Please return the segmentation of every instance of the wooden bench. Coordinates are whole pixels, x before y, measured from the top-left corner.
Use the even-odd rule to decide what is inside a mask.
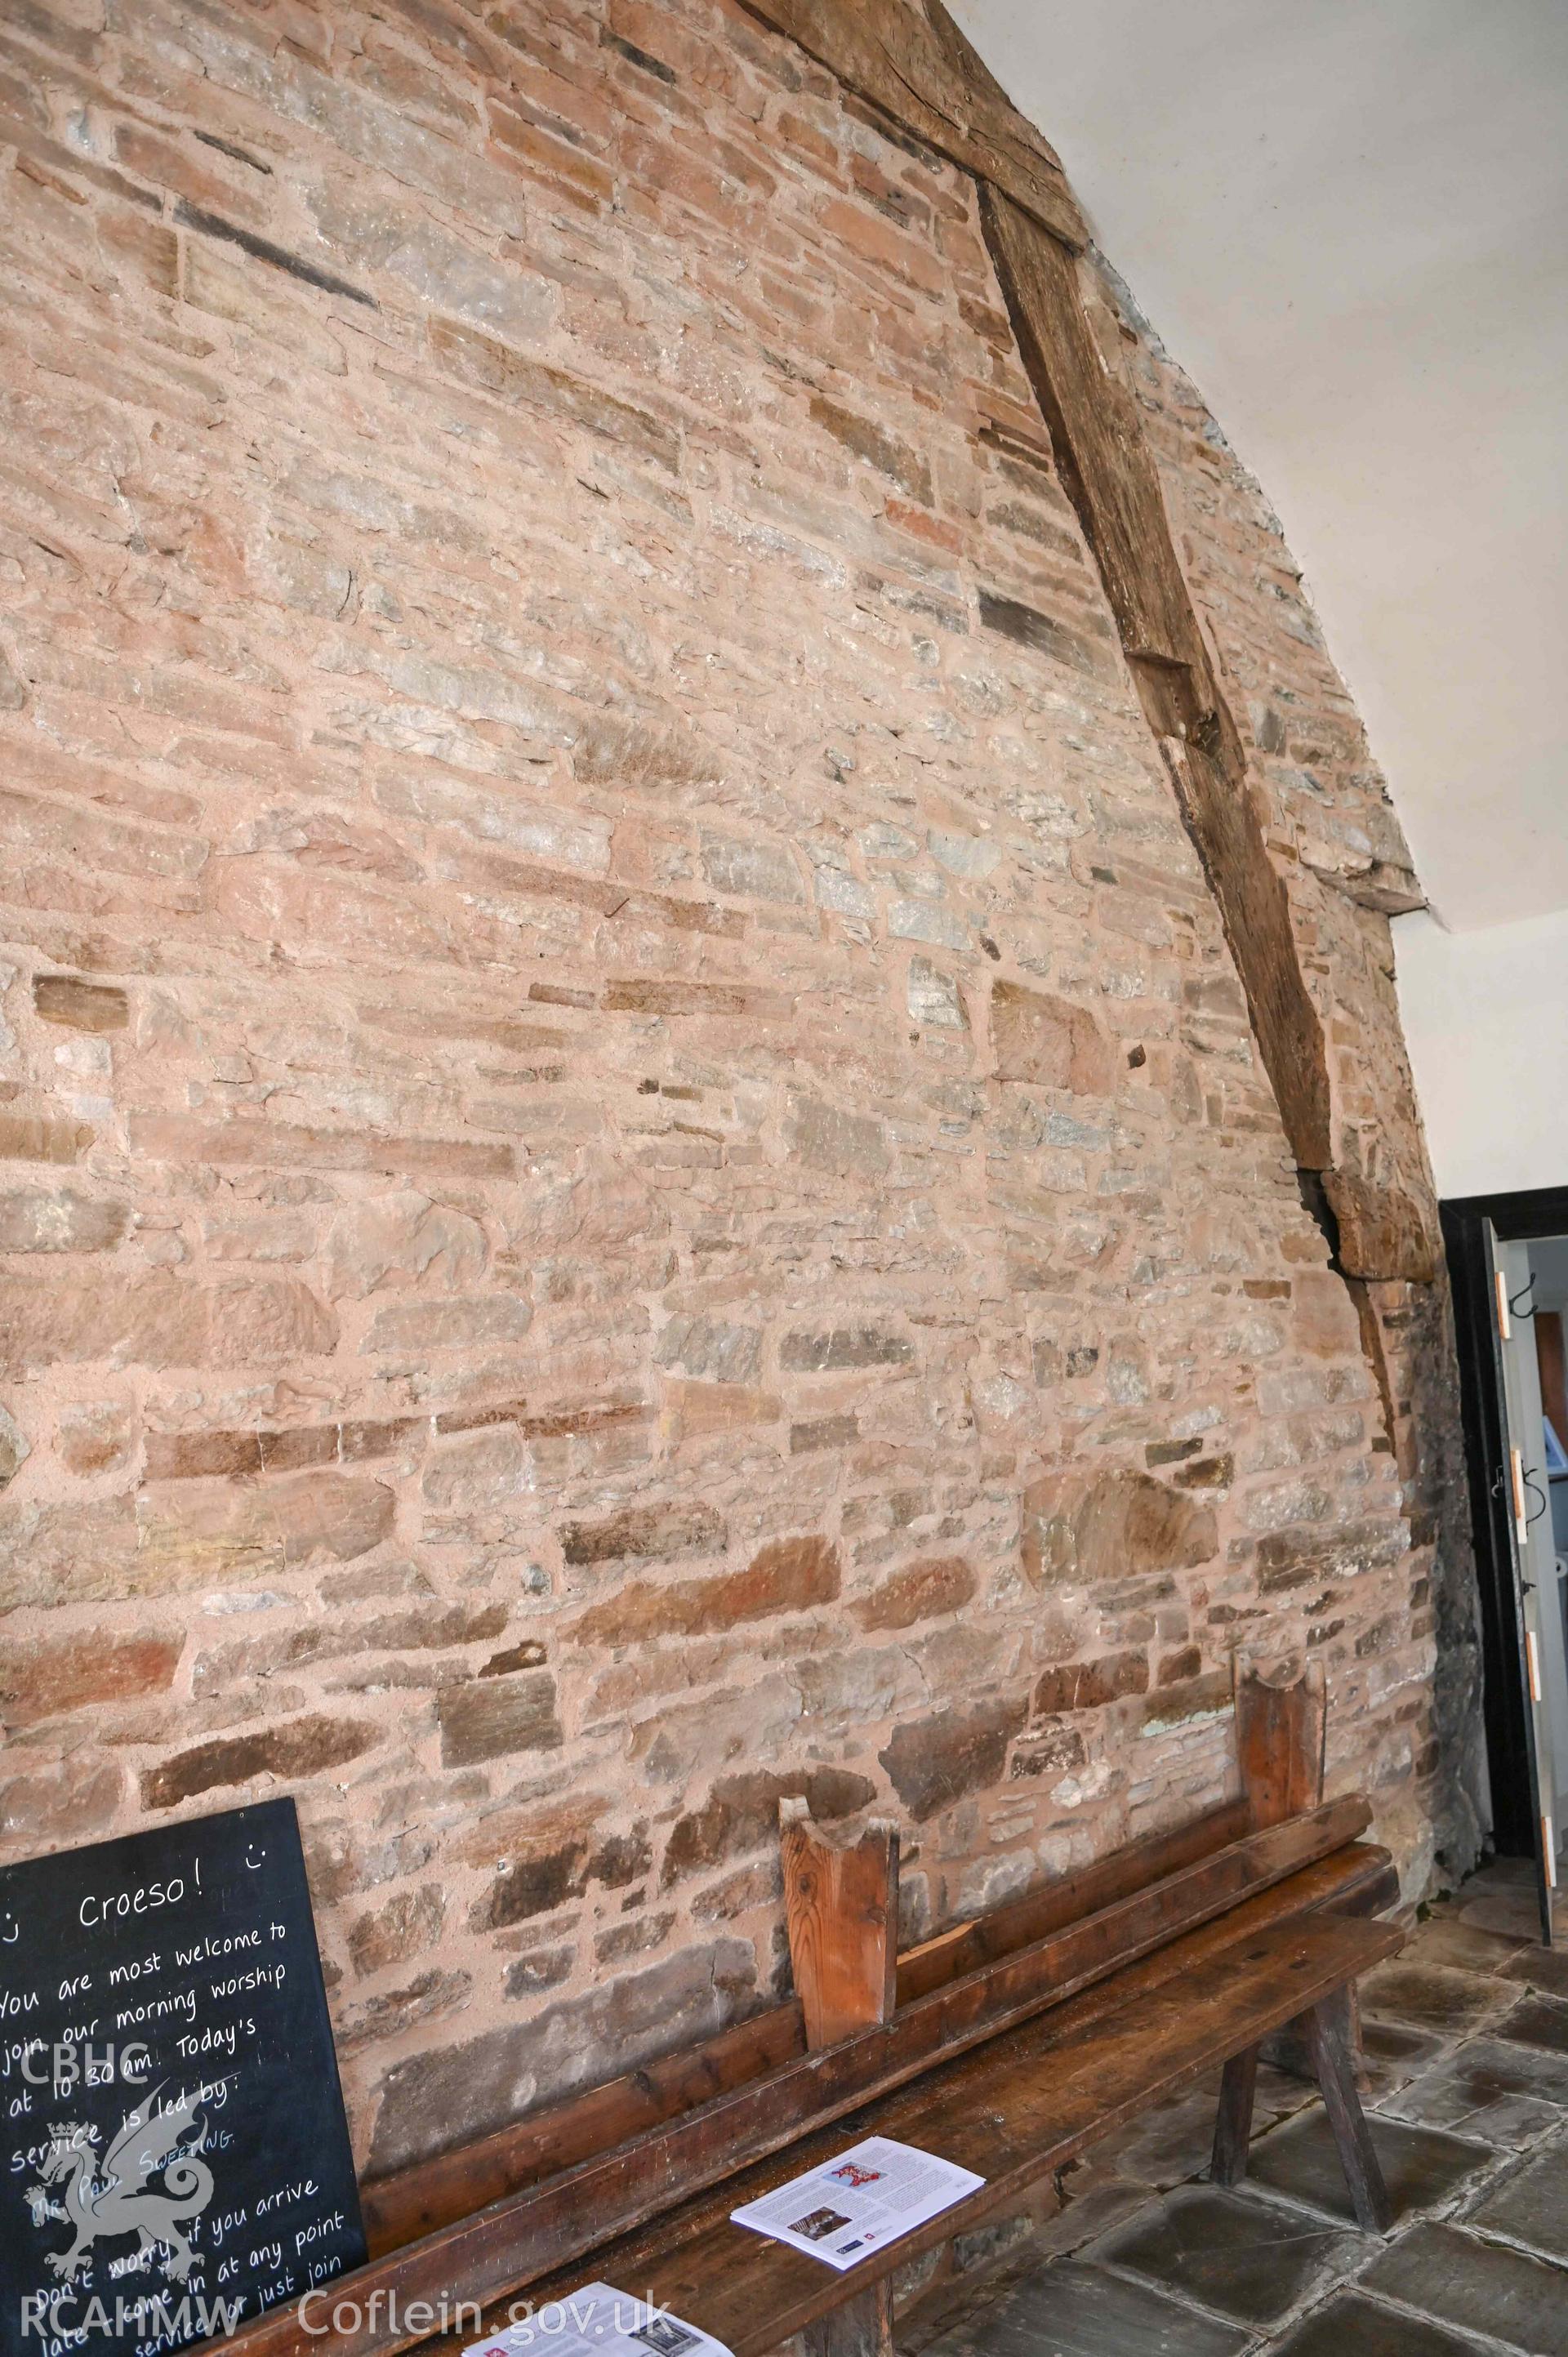
[[[890,2276],[908,2259],[1001,2213],[1098,2138],[1223,2065],[1212,2175],[1228,2185],[1243,2175],[1260,2047],[1292,2024],[1305,2039],[1362,2227],[1383,2231],[1390,2208],[1357,2093],[1355,1980],[1402,1945],[1403,1932],[1374,1917],[1398,1896],[1389,1855],[1360,1841],[1371,1812],[1359,1797],[1322,1803],[1322,1682],[1271,1685],[1241,1668],[1235,1694],[1242,1799],[897,1955],[898,1835],[882,1825],[841,1848],[822,1838],[799,1803],[782,1805],[781,1854],[796,1996],[686,2052],[673,2055],[364,2191],[371,2262],[315,2296],[308,2322],[291,2302],[220,2344],[238,2357],[382,2357],[422,2343],[454,2346],[478,2337],[471,2319],[444,2343],[429,2324],[458,2300],[480,2304],[489,2330],[596,2277],[658,2301],[752,2357],[804,2330],[816,2357],[871,2357],[890,2348]],[[926,2147],[983,2176],[983,2189],[845,2275],[728,2222],[731,2210],[871,2133]],[[350,2330],[319,2329],[339,2302]]]

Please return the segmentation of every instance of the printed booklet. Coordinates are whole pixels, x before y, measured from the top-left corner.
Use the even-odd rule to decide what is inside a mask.
[[[982,2177],[937,2157],[886,2137],[871,2136],[828,2163],[731,2213],[732,2221],[779,2241],[843,2271],[961,2201],[986,2182]]]
[[[666,2312],[596,2281],[551,2304],[527,2319],[467,2347],[461,2357],[518,2357],[526,2351],[537,2357],[733,2357],[724,2343]]]

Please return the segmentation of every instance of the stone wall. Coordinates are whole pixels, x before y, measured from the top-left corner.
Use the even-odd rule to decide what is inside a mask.
[[[1435,1288],[1381,1288],[1377,1350],[1300,1190],[1229,953],[1015,349],[965,177],[877,122],[794,48],[722,0],[331,1],[11,7],[0,30],[5,491],[0,518],[0,1854],[9,1858],[285,1789],[299,1800],[359,2154],[383,2170],[732,2018],[780,1986],[776,1801],[900,1821],[912,1932],[1190,1813],[1228,1790],[1230,1655],[1316,1650],[1329,1665],[1332,1785],[1368,1784],[1416,1886],[1459,1810],[1433,1737],[1433,1551],[1453,1409]],[[1369,1153],[1426,1194],[1371,870],[1404,863],[1391,815],[1274,527],[1191,393],[1131,314],[1122,319],[1197,595],[1273,791],[1318,994]],[[1446,1535],[1462,1652],[1463,1522]]]

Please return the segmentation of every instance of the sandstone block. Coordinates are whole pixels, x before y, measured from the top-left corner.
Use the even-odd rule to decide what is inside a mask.
[[[0,1506],[0,1613],[22,1607],[109,1601],[161,1592],[166,1583],[147,1575],[138,1560],[134,1501],[124,1497],[81,1505],[9,1503]]]
[[[362,1978],[406,1961],[433,1945],[440,1935],[446,1905],[439,1884],[431,1883],[415,1889],[397,1892],[380,1908],[360,1916],[348,1928],[348,1948],[355,1972]]]
[[[929,506],[933,497],[929,464],[920,453],[886,429],[820,394],[812,397],[810,406],[811,419],[856,457],[898,485],[909,497]]]
[[[144,1466],[147,1481],[258,1475],[266,1471],[293,1470],[335,1462],[338,1453],[338,1428],[332,1425],[276,1431],[229,1429],[148,1433],[145,1443]]]
[[[1085,1763],[1087,1754],[1081,1733],[1058,1720],[1027,1731],[1015,1746],[1009,1767],[1010,1781],[1070,1772]]]
[[[421,1651],[441,1651],[496,1637],[505,1626],[509,1608],[499,1602],[426,1605],[360,1622],[341,1612],[298,1623],[286,1615],[262,1615],[259,1633],[199,1653],[192,1681],[194,1695],[244,1693],[260,1681],[314,1663],[349,1660],[356,1665],[333,1681],[340,1688],[355,1683],[371,1685],[387,1683],[388,1663],[365,1657],[378,1654],[404,1656]],[[359,1599],[330,1595],[328,1582],[322,1582],[323,1601],[341,1603]]]
[[[369,1351],[478,1351],[517,1343],[526,1336],[532,1320],[532,1306],[519,1295],[496,1293],[391,1302],[375,1315],[363,1346]]]
[[[673,787],[714,785],[722,782],[723,768],[716,748],[706,743],[694,729],[675,726],[657,726],[608,716],[584,724],[573,749],[573,768],[579,781],[595,784],[617,782],[636,787]]]
[[[177,1631],[150,1631],[125,1635],[99,1630],[78,1632],[61,1639],[45,1638],[9,1643],[0,1654],[0,1718],[16,1727],[91,1705],[166,1690],[172,1684],[183,1650],[183,1636]]]
[[[717,1866],[745,1851],[777,1842],[779,1801],[787,1797],[804,1797],[813,1818],[820,1823],[838,1822],[871,1803],[876,1787],[863,1775],[848,1770],[823,1767],[801,1770],[752,1770],[718,1779],[702,1805],[677,1820],[666,1842],[661,1872],[662,1886],[667,1889],[683,1876]]]
[[[824,1448],[848,1447],[859,1437],[859,1421],[854,1415],[843,1414],[793,1424],[790,1428],[789,1444],[791,1456],[809,1453]]]
[[[680,441],[672,428],[650,412],[625,402],[563,371],[525,357],[492,337],[453,321],[432,318],[427,332],[433,357],[460,382],[508,402],[519,402],[617,443],[673,472],[679,468]]]
[[[334,2015],[334,2040],[339,2053],[353,2053],[377,2040],[404,2037],[410,2031],[462,2008],[467,2004],[473,1986],[472,1975],[463,1971],[443,1971],[433,1968],[422,1974],[403,1988],[374,1994],[359,2006]]]
[[[979,599],[981,626],[1068,667],[1090,673],[1109,668],[1109,649],[1093,647],[1079,631],[1068,629],[1060,620],[1015,598],[982,590]],[[1083,613],[1079,619],[1092,627],[1100,618]]]
[[[1360,1350],[1359,1320],[1345,1280],[1327,1270],[1301,1269],[1294,1279],[1294,1308],[1293,1329],[1303,1348],[1317,1357],[1355,1357]]]
[[[918,1024],[960,1031],[968,1029],[968,1019],[961,989],[956,978],[918,954],[911,959],[907,977],[907,1007],[911,1019]]]
[[[698,1501],[672,1501],[665,1504],[628,1507],[599,1523],[567,1523],[560,1534],[564,1555],[567,1565],[592,1565],[620,1560],[631,1561],[669,1558],[684,1554],[718,1552],[728,1543],[725,1523],[716,1511]]]
[[[1128,1652],[1091,1660],[1056,1664],[1043,1672],[1034,1692],[1033,1709],[1036,1715],[1056,1715],[1103,1706],[1129,1695],[1145,1693],[1150,1682],[1147,1658],[1141,1652]]]
[[[623,1889],[645,1877],[651,1866],[651,1852],[646,1824],[640,1820],[628,1830],[602,1838],[590,1859],[589,1875],[609,1889]]]
[[[886,1175],[891,1157],[883,1124],[872,1117],[853,1114],[805,1094],[791,1092],[784,1125],[784,1141],[788,1151],[809,1168],[838,1175],[875,1179]]]
[[[426,824],[454,826],[476,839],[539,861],[596,877],[608,867],[610,830],[606,821],[568,815],[510,793],[486,791],[472,781],[423,770],[381,776],[374,788],[378,804],[392,815],[415,819]],[[539,869],[521,869],[517,880],[525,888],[532,882],[541,892],[565,891],[572,899],[571,879]],[[607,909],[617,907],[620,894],[602,888],[582,896],[583,905]]]
[[[1350,1275],[1375,1280],[1402,1280],[1416,1284],[1431,1284],[1443,1265],[1443,1248],[1432,1205],[1422,1203],[1396,1185],[1377,1185],[1353,1171],[1338,1168],[1325,1173],[1324,1185],[1338,1224],[1341,1264]]]
[[[1069,1001],[1015,983],[993,983],[991,996],[991,1029],[997,1079],[1082,1094],[1109,1094],[1117,1081],[1112,1051],[1090,1012]]]
[[[110,1399],[75,1403],[61,1410],[55,1435],[56,1451],[69,1470],[81,1479],[91,1478],[126,1463],[132,1453],[134,1437],[134,1419],[129,1401]]]
[[[4,1405],[0,1405],[0,1490],[4,1490],[15,1477],[31,1452],[30,1446],[20,1427]]]
[[[560,1848],[585,1847],[611,1804],[605,1793],[570,1792],[558,1799],[490,1809],[467,1823],[451,1842],[451,1856],[461,1864],[506,1869],[521,1859],[545,1856]]]
[[[396,1495],[384,1483],[325,1470],[280,1480],[257,1482],[191,1481],[144,1489],[137,1505],[141,1536],[137,1572],[159,1588],[184,1587],[208,1579],[216,1584],[281,1574],[325,1556],[347,1562],[365,1554],[390,1536],[395,1524]]]
[[[61,1165],[74,1163],[93,1141],[94,1131],[86,1124],[68,1117],[42,1113],[32,1114],[0,1111],[0,1159],[16,1159]]]
[[[126,1028],[130,1017],[127,994],[122,987],[88,982],[73,975],[39,975],[33,980],[34,1008],[41,1019],[53,1024],[94,1034]]]
[[[779,1363],[784,1372],[827,1372],[878,1366],[910,1365],[915,1355],[912,1344],[901,1336],[868,1326],[816,1330],[795,1330],[785,1335],[779,1348]]]
[[[823,1538],[813,1536],[774,1542],[761,1548],[745,1570],[660,1585],[636,1581],[615,1597],[590,1608],[575,1624],[571,1634],[578,1646],[635,1644],[668,1637],[695,1637],[787,1611],[803,1610],[835,1599],[841,1590],[838,1550]]]
[[[261,1776],[299,1781],[346,1765],[373,1747],[379,1737],[373,1727],[315,1715],[199,1744],[141,1774],[142,1806],[152,1811],[170,1808],[205,1791],[247,1783]]]
[[[1162,1734],[1186,1725],[1219,1717],[1232,1708],[1231,1675],[1228,1669],[1210,1672],[1165,1687],[1146,1699],[1143,1706],[1143,1731],[1146,1734]]]
[[[518,1859],[504,1868],[473,1910],[470,1923],[476,1931],[499,1930],[556,1909],[581,1896],[587,1886],[587,1841],[580,1839]]]
[[[713,2034],[756,2002],[756,1956],[749,1942],[730,1938],[692,1949],[556,2003],[534,2017],[446,2048],[431,2050],[395,2063],[383,2083],[368,2170],[378,2176],[492,2132],[547,2101],[632,2070],[658,2055],[686,2048]]]
[[[995,1784],[1002,1778],[1009,1744],[1026,1723],[1027,1704],[1004,1699],[975,1706],[946,1707],[919,1721],[898,1727],[878,1757],[901,1801],[917,1823],[926,1821],[973,1791]]]
[[[124,1239],[129,1221],[129,1207],[123,1202],[88,1197],[70,1188],[27,1188],[0,1192],[0,1253],[70,1253],[111,1250]]]
[[[1089,1586],[1197,1566],[1213,1559],[1219,1544],[1214,1512],[1138,1470],[1124,1469],[1091,1476],[1076,1473],[1053,1474],[1032,1485],[1024,1495],[1023,1562],[1026,1575],[1037,1585]]]
[[[762,1329],[703,1318],[672,1318],[659,1336],[655,1355],[657,1364],[710,1383],[745,1384],[754,1380],[760,1363]]]
[[[128,1124],[133,1150],[156,1161],[206,1164],[217,1167],[334,1172],[367,1171],[445,1181],[510,1178],[514,1168],[514,1148],[503,1143],[307,1126],[245,1117],[209,1122],[174,1113],[132,1115]]]
[[[446,1688],[437,1695],[436,1713],[441,1734],[442,1767],[461,1767],[518,1752],[560,1749],[564,1738],[556,1711],[555,1681],[548,1672],[540,1670]]]
[[[955,1611],[972,1598],[978,1583],[972,1566],[961,1556],[921,1560],[908,1566],[881,1583],[869,1596],[855,1600],[852,1608],[863,1629],[869,1631],[906,1629],[923,1620]]]
[[[0,1838],[16,1857],[27,1857],[43,1849],[75,1845],[101,1835],[112,1824],[121,1803],[124,1778],[119,1766],[90,1759],[79,1752],[57,1764],[0,1777]],[[18,1755],[6,1756],[19,1766]]]
[[[518,1428],[504,1425],[487,1429],[443,1447],[427,1466],[421,1481],[421,1495],[431,1509],[448,1513],[482,1513],[502,1510],[532,1489],[534,1480],[532,1456]]]
[[[336,1321],[302,1282],[285,1278],[231,1277],[208,1287],[183,1275],[155,1270],[145,1275],[98,1274],[48,1281],[29,1276],[0,1277],[0,1371],[16,1372],[53,1363],[104,1360],[120,1366],[275,1365],[332,1352],[338,1338]]]
[[[1337,1525],[1302,1524],[1270,1533],[1260,1540],[1257,1552],[1258,1583],[1261,1594],[1272,1595],[1327,1580],[1356,1577],[1373,1569],[1390,1567],[1407,1551],[1408,1533],[1404,1523],[1362,1520]]]
[[[360,1298],[381,1289],[421,1285],[444,1293],[460,1292],[483,1275],[488,1255],[483,1230],[476,1221],[411,1189],[346,1207],[334,1220],[327,1236],[328,1291],[329,1299]]]
[[[663,1385],[660,1426],[667,1442],[677,1446],[717,1434],[781,1421],[784,1405],[777,1395],[757,1387],[725,1382],[698,1382],[671,1379]]]
[[[578,1958],[575,1946],[568,1943],[523,1954],[507,1968],[503,1992],[509,1999],[525,2000],[547,1992],[569,1978]]]
[[[671,1017],[687,1016],[727,1017],[758,1021],[788,1019],[794,1012],[794,998],[789,994],[760,985],[697,982],[678,977],[628,977],[613,979],[605,985],[600,1001],[606,1012],[627,1012]]]

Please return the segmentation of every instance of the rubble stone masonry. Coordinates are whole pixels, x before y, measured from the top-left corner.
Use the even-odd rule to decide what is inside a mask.
[[[11,1858],[286,1789],[298,1797],[360,2158],[381,2172],[721,2024],[781,1986],[777,1800],[901,1824],[911,1936],[1219,1799],[1228,1788],[1230,1657],[1316,1652],[1328,1668],[1331,1790],[1366,1784],[1415,1892],[1472,1837],[1458,1785],[1475,1678],[1442,1287],[1373,1284],[1360,1314],[1303,1198],[1228,948],[1015,347],[965,176],[897,134],[729,0],[5,0],[0,10],[0,1856]],[[1242,728],[1362,1164],[1431,1199],[1391,987],[1386,916],[1411,887],[1397,825],[1274,522],[1195,395],[1106,279],[1190,581]]]

